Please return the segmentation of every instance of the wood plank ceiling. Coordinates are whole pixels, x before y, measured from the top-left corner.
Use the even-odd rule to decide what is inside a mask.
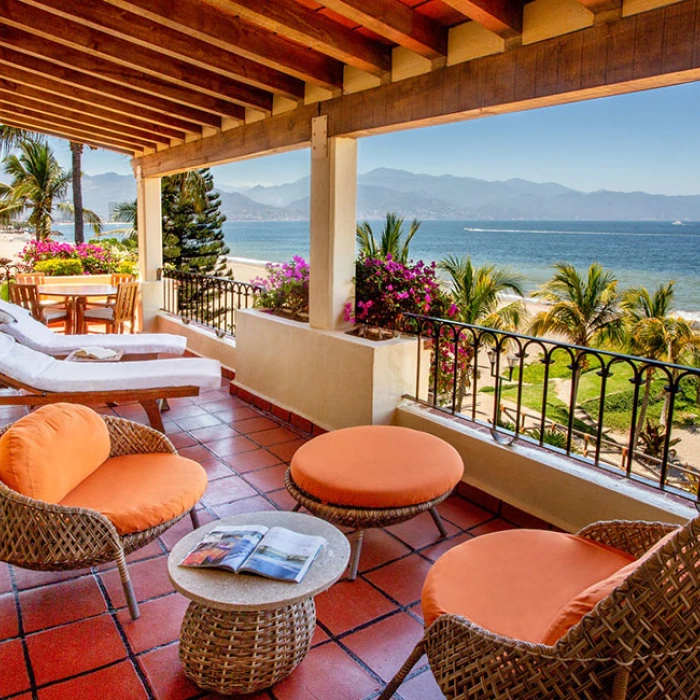
[[[450,27],[472,20],[507,38],[522,30],[523,0],[257,0],[0,0],[0,122],[134,155],[142,155],[271,115],[279,101],[288,107],[303,103],[313,85],[336,97],[342,93],[346,65],[387,81],[392,67],[392,48],[400,46],[444,66]]]

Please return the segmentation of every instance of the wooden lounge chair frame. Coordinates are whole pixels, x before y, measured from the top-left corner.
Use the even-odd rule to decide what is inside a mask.
[[[160,403],[171,398],[197,396],[200,390],[198,386],[168,387],[149,389],[141,389],[106,391],[64,392],[52,392],[45,390],[40,390],[16,380],[0,372],[0,383],[24,393],[10,394],[0,394],[0,405],[9,405],[38,406],[62,402],[89,405],[138,401],[146,413],[151,427],[161,433],[165,432],[162,419]]]
[[[569,700],[650,700],[654,699],[697,700],[700,663],[700,516],[682,526],[640,521],[605,521],[592,524],[577,533],[581,537],[613,547],[639,558],[669,532],[676,531],[674,537],[655,553],[552,646],[530,643],[497,635],[456,614],[443,614],[431,624],[407,661],[377,699],[389,700],[423,654],[427,654],[430,667],[441,690],[449,700],[514,700],[547,700],[558,698]]]
[[[109,562],[116,562],[132,619],[139,618],[139,610],[127,567],[126,556],[148,544],[189,513],[195,530],[200,525],[194,508],[168,521],[143,531],[120,535],[111,521],[99,512],[85,508],[46,503],[20,494],[0,482],[0,521],[2,528],[0,539],[0,561],[22,568],[40,571],[63,571],[74,570]],[[149,427],[121,418],[103,415],[110,437],[110,457],[134,454],[161,453],[177,454],[168,438]],[[0,436],[10,427],[6,426],[0,430]]]

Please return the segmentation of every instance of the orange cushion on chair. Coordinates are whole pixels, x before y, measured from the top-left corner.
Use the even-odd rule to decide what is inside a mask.
[[[543,638],[543,643],[552,645],[567,633],[570,628],[577,624],[583,616],[591,612],[597,604],[623,583],[639,566],[650,558],[678,533],[674,531],[669,533],[660,540],[641,557],[609,576],[593,584],[567,602],[560,610],[551,622]]]
[[[168,453],[155,453],[122,456],[109,459],[96,471],[64,497],[59,504],[66,506],[77,506],[95,510],[106,516],[115,526],[119,534],[136,533],[164,523],[190,510],[202,496],[207,487],[207,476],[203,468],[194,461]]]
[[[390,426],[361,426],[334,431],[315,438],[298,449],[291,462],[291,476],[300,489],[326,503],[371,508],[390,508],[421,504],[439,497],[452,489],[463,477],[464,467],[460,454],[448,443],[430,434],[406,428]]]
[[[443,614],[450,613],[462,616],[490,632],[510,638],[533,643],[543,643],[552,621],[566,603],[586,588],[626,566],[634,559],[622,551],[574,535],[538,530],[514,530],[480,536],[454,548],[440,557],[428,573],[422,595],[422,607],[426,627]]]
[[[89,408],[77,405],[59,403],[41,407],[19,420],[6,431],[0,440],[0,481],[15,491],[28,497],[50,503],[57,503],[67,494],[92,473],[110,456],[110,437],[105,423],[101,416]]]

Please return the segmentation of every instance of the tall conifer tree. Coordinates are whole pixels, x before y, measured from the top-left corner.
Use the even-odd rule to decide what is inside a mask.
[[[163,178],[162,191],[164,262],[173,264],[177,270],[203,274],[220,275],[225,273],[226,264],[223,258],[230,251],[225,244],[222,226],[226,219],[220,210],[221,204],[219,195],[214,192],[214,179],[208,168],[184,174]]]

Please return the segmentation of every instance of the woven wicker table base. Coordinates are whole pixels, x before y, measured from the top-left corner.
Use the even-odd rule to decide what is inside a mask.
[[[288,676],[307,655],[316,623],[315,608],[313,597],[303,601],[271,610],[249,611],[224,611],[191,602],[183,619],[179,652],[185,675],[199,687],[226,695],[253,693],[269,687]]]

